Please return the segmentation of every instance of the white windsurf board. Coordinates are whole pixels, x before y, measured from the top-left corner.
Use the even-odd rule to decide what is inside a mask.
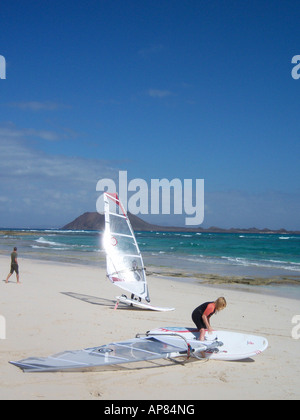
[[[127,305],[132,306],[143,309],[157,311],[166,312],[175,310],[175,308],[163,307],[154,306],[149,303],[146,303],[146,302],[128,298],[125,296],[118,296],[116,297],[117,301],[117,306],[119,302],[123,303]]]
[[[210,334],[206,332],[204,341],[199,341],[199,331],[193,328],[177,327],[166,327],[152,330],[147,333],[150,336],[156,336],[161,338],[161,336],[169,336],[167,340],[168,343],[174,343],[181,337],[183,337],[197,353],[197,347],[206,358],[217,360],[225,360],[230,361],[247,359],[262,353],[268,346],[268,340],[264,337],[253,335],[251,334],[217,330]],[[218,351],[212,351],[214,341],[223,344],[218,347]],[[203,344],[209,346],[208,350],[203,352]]]

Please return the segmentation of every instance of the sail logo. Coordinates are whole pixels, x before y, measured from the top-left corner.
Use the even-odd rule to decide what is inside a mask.
[[[292,64],[296,64],[293,68],[291,74],[293,78],[293,79],[298,80],[300,77],[300,55],[294,55],[292,59]]]
[[[0,79],[6,79],[6,61],[4,56],[0,55]]]
[[[2,340],[6,339],[6,320],[4,316],[0,315],[0,340]]]
[[[166,215],[174,214],[179,215],[185,214],[185,224],[189,226],[193,226],[202,224],[204,219],[204,179],[198,179],[194,180],[188,179],[181,180],[177,178],[171,180],[165,179],[151,179],[150,185],[143,179],[138,178],[128,181],[127,171],[119,171],[118,190],[118,195],[124,206],[126,212],[128,211],[132,214],[157,215],[161,214]],[[103,192],[97,200],[96,207],[98,213],[103,213],[104,209],[104,192],[117,193],[117,187],[115,181],[111,179],[106,178],[99,180],[96,187],[96,191]]]

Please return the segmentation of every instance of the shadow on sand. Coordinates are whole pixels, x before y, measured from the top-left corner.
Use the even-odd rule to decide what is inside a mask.
[[[116,304],[116,300],[107,299],[99,297],[91,296],[78,293],[70,292],[61,292],[61,294],[86,302],[91,304],[109,307],[113,309],[114,309]],[[131,310],[140,311],[144,311],[146,310],[137,307],[129,306],[120,302],[118,308],[118,310]]]

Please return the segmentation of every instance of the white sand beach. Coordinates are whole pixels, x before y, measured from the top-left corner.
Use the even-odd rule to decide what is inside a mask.
[[[249,399],[300,399],[300,340],[292,339],[292,317],[300,313],[299,300],[290,299],[218,287],[209,287],[200,284],[153,276],[148,277],[151,303],[160,306],[171,306],[177,309],[172,312],[154,312],[133,309],[120,305],[116,311],[114,298],[120,291],[106,279],[105,271],[95,267],[57,263],[19,258],[21,284],[17,286],[14,274],[7,285],[4,281],[9,270],[9,259],[0,255],[1,278],[0,287],[0,315],[6,319],[6,339],[0,339],[0,399],[45,400],[49,399],[150,400]],[[178,364],[146,368],[114,371],[90,372],[25,373],[7,362],[34,356],[46,356],[66,350],[82,349],[131,338],[150,329],[165,326],[192,326],[191,313],[194,308],[203,302],[219,297],[224,295],[228,304],[227,309],[213,317],[211,323],[214,328],[248,333],[265,336],[269,342],[269,347],[265,352],[252,359],[236,362],[210,361],[195,361],[184,365]]]

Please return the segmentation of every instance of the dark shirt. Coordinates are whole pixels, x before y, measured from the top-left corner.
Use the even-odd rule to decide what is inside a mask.
[[[17,264],[17,252],[13,251],[11,254],[11,264]]]

